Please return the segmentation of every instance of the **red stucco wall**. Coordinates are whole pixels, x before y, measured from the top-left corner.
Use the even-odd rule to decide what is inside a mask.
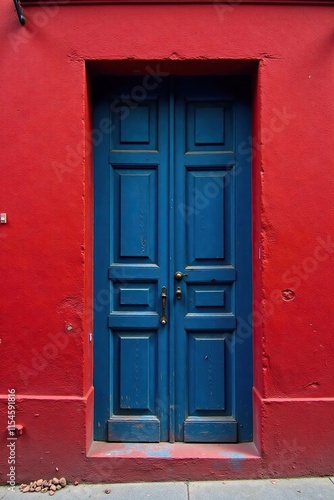
[[[8,223],[0,226],[1,306],[1,381],[1,419],[0,480],[6,483],[8,470],[6,440],[8,389],[16,389],[16,422],[25,426],[16,443],[16,476],[18,481],[59,474],[71,479],[121,481],[334,474],[333,253],[334,78],[333,11],[332,6],[224,5],[123,5],[26,7],[26,27],[20,27],[11,1],[0,4],[0,111],[1,157],[0,212],[8,213]],[[168,459],[160,453],[138,451],[125,457],[120,452],[118,458],[106,457],[103,447],[94,446],[88,454],[92,439],[92,343],[88,342],[92,326],[92,201],[89,80],[92,73],[100,70],[96,60],[110,61],[103,68],[116,73],[121,71],[119,61],[133,60],[126,72],[142,66],[141,59],[176,72],[252,72],[254,84],[253,100],[254,338],[254,441],[258,449],[223,447],[219,453],[203,445],[186,452],[178,444]]]

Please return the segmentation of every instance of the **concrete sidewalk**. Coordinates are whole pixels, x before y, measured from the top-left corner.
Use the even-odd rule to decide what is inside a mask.
[[[77,498],[83,500],[89,499],[122,500],[243,500],[247,499],[266,500],[300,499],[305,500],[334,500],[334,478],[326,477],[322,478],[281,479],[251,480],[239,480],[196,482],[139,483],[125,484],[88,484],[70,485],[61,490],[56,492],[54,496],[57,500]],[[15,492],[9,491],[6,486],[0,486],[0,499],[12,500],[25,498],[33,500],[50,498],[48,493],[22,493],[17,486]]]

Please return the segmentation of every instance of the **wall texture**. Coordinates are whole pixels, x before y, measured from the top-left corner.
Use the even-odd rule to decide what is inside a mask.
[[[333,258],[334,250],[333,210],[334,118],[334,39],[333,8],[329,5],[252,5],[247,3],[178,5],[73,5],[25,6],[26,26],[21,28],[10,0],[0,4],[0,87],[1,181],[0,212],[8,213],[8,223],[0,226],[1,308],[1,342],[0,419],[1,425],[0,480],[5,484],[9,472],[7,440],[7,393],[13,387],[16,392],[16,422],[24,427],[16,442],[16,481],[60,474],[71,479],[91,481],[124,481],[333,474],[334,454]],[[94,73],[140,72],[148,64],[156,70],[180,73],[247,73],[253,75],[253,186],[254,394],[254,445],[238,445],[215,448],[196,444],[186,453],[181,445],[150,446],[110,452],[110,445],[92,444],[92,343],[88,340],[92,327],[92,152],[90,82]],[[249,145],[244,144],[245,154],[251,154]]]

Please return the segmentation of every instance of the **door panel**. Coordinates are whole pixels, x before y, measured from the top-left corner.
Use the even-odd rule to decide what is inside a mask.
[[[97,84],[96,123],[111,117],[110,133],[95,152],[95,367],[96,439],[127,442],[185,441],[190,442],[230,442],[250,440],[252,435],[251,404],[252,370],[251,328],[244,334],[251,310],[250,165],[236,147],[249,136],[249,99],[235,81],[219,78],[168,78],[138,102],[123,99],[142,83],[139,78],[117,78]],[[163,286],[167,289],[166,308],[167,324],[161,324]],[[97,303],[102,290],[107,290],[102,304]],[[176,271],[182,272],[180,282],[173,277]]]
[[[115,184],[114,191],[114,198],[117,209],[117,214],[119,214],[119,223],[115,216],[115,229],[118,233],[115,238],[115,253],[116,261],[121,262],[130,260],[134,262],[139,261],[157,263],[157,245],[156,232],[157,200],[156,196],[157,184],[157,173],[155,169],[151,171],[143,169],[139,171],[134,170],[115,170],[114,175]]]
[[[200,261],[208,263],[217,263],[224,260],[225,254],[225,233],[227,229],[225,226],[225,208],[230,208],[230,202],[226,207],[225,198],[229,195],[228,190],[224,185],[224,180],[225,172],[220,172],[207,170],[201,171],[193,171],[187,168],[185,174],[187,213],[185,221],[187,227],[186,236],[186,243],[187,261],[188,265],[200,265]],[[217,217],[219,213],[220,225],[217,227]]]
[[[233,397],[234,378],[232,353],[226,345],[235,333],[236,317],[234,304],[236,273],[234,231],[235,178],[232,173],[235,166],[235,116],[231,96],[211,79],[197,79],[197,86],[188,86],[188,78],[178,79],[176,95],[176,121],[187,133],[177,135],[175,151],[177,177],[176,184],[176,210],[181,216],[176,217],[175,259],[177,268],[186,275],[180,286],[182,290],[182,298],[174,303],[178,320],[176,324],[176,344],[177,362],[176,379],[183,382],[182,390],[177,392],[177,422],[176,439],[188,442],[234,442],[237,438],[237,422],[234,416]],[[199,306],[202,297],[205,306]],[[224,307],[225,301],[229,306],[228,310]]]
[[[132,90],[132,85],[123,81],[120,87],[113,86],[109,103],[112,122],[108,163],[108,177],[111,188],[110,207],[111,214],[109,279],[112,299],[108,317],[110,352],[110,408],[107,427],[108,441],[153,441],[166,440],[168,435],[167,421],[158,400],[166,398],[168,378],[167,362],[168,358],[167,330],[162,328],[159,322],[160,292],[168,277],[166,245],[168,240],[167,205],[167,193],[162,189],[167,183],[167,144],[160,139],[166,133],[167,109],[166,99],[162,99],[163,89],[157,94],[152,92],[144,102],[131,106],[121,104],[120,95]]]

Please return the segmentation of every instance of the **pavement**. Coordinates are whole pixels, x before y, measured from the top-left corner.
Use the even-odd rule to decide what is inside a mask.
[[[237,480],[194,482],[172,482],[150,483],[112,484],[89,484],[69,485],[54,494],[56,500],[74,499],[119,500],[244,500],[248,499],[265,500],[291,500],[295,499],[304,500],[334,500],[334,477],[322,477],[318,478],[276,479],[254,480]],[[22,493],[17,486],[14,491],[8,491],[7,486],[0,486],[0,500],[13,500],[25,498],[33,500],[41,500],[49,498],[49,493]]]

